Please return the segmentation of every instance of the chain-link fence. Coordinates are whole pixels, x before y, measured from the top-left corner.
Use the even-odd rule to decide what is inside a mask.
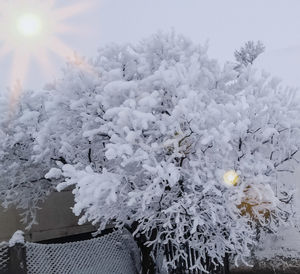
[[[90,238],[86,240],[82,240],[63,243],[36,243],[27,242],[15,244],[13,247],[9,247],[7,243],[0,243],[0,274],[135,274],[140,273],[142,263],[143,265],[143,273],[146,273],[148,260],[144,255],[141,263],[141,257],[142,251],[137,245],[131,234],[126,230],[117,230],[95,238]],[[199,270],[188,270],[199,258],[199,254],[194,250],[186,246],[185,249],[187,256],[185,260],[181,259],[175,260],[175,269],[165,269],[161,266],[164,260],[169,261],[173,260],[176,252],[175,247],[170,243],[165,246],[163,253],[157,255],[156,267],[156,272],[163,273],[181,274],[185,273],[190,274],[204,274],[204,272]],[[216,268],[208,258],[202,262],[206,267],[210,274],[228,274],[228,258],[226,257],[223,265]]]
[[[8,243],[6,242],[0,242],[0,273],[4,273],[8,272],[9,254],[9,250]]]
[[[138,274],[141,267],[140,258],[140,252],[132,236],[126,231],[116,231],[100,237],[94,238],[87,240],[72,242],[51,244],[31,243],[27,242],[23,245],[18,245],[8,249],[7,245],[2,250],[0,244],[0,273],[53,274],[105,274]]]

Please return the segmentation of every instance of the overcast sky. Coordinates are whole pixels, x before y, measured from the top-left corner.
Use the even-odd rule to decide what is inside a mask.
[[[185,35],[197,43],[209,42],[209,55],[222,61],[232,60],[234,50],[238,48],[247,40],[261,40],[266,46],[267,50],[263,56],[258,60],[257,65],[282,78],[284,82],[294,86],[300,86],[300,78],[298,74],[300,70],[300,0],[294,0],[206,0],[94,0],[93,8],[75,16],[67,21],[71,25],[86,29],[88,31],[59,36],[64,42],[81,55],[90,57],[95,56],[98,47],[111,42],[129,42],[136,43],[142,38],[150,35],[159,30],[169,31],[173,29],[178,33]],[[64,61],[51,53],[51,58],[57,70],[47,75],[42,75],[36,63],[32,62],[25,86],[29,88],[37,88],[60,74],[60,69]],[[0,87],[3,88],[8,85],[8,74],[11,63],[11,55],[0,60]],[[66,1],[58,0],[57,7],[83,1],[83,0],[70,0]]]

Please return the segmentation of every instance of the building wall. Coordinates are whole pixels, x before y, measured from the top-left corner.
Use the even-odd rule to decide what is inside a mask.
[[[13,208],[6,210],[0,207],[0,242],[9,240],[13,233],[17,230],[24,230],[26,240],[34,242],[44,240],[72,235],[93,231],[96,228],[89,224],[78,226],[78,218],[72,212],[71,208],[74,204],[73,195],[70,191],[64,191],[62,192],[53,192],[41,206],[42,209],[38,212],[37,218],[38,224],[33,226],[29,231],[25,231],[25,226],[20,221],[19,212]]]

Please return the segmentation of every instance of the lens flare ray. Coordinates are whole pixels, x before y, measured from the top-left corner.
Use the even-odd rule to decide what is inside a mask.
[[[88,2],[77,3],[67,7],[62,8],[54,12],[54,15],[55,17],[58,21],[67,19],[74,16],[75,15],[81,13],[86,10],[88,10],[91,6],[91,2],[87,1]]]

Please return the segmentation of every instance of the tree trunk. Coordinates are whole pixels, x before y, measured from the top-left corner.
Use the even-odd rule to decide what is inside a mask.
[[[157,268],[156,264],[151,255],[153,248],[152,246],[146,246],[145,243],[146,243],[148,239],[147,239],[145,235],[140,234],[139,237],[135,236],[135,240],[141,252],[141,254],[142,274],[156,274]],[[131,226],[131,227],[126,228],[132,233],[136,230],[138,223],[139,222],[134,222]],[[152,238],[148,240],[151,240],[156,236],[156,232],[154,228],[151,237]]]

